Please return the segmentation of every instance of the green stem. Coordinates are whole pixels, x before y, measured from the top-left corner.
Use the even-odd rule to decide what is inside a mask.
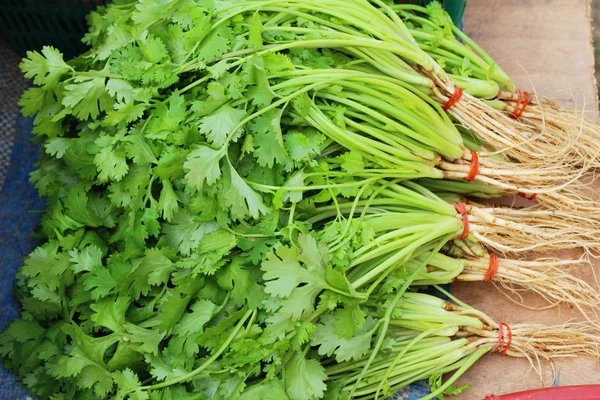
[[[368,370],[370,365],[375,358],[381,347],[385,338],[391,317],[392,314],[396,306],[421,268],[425,267],[429,261],[427,258],[416,271],[407,278],[405,283],[398,291],[390,303],[390,304],[383,319],[383,324],[379,333],[376,344],[371,354],[367,363],[361,371],[357,380],[350,393],[351,398],[362,378]],[[451,236],[447,235],[446,237],[441,239],[439,244],[434,251],[435,254],[444,246]]]
[[[481,348],[474,352],[466,359],[460,363],[461,365],[459,369],[441,386],[436,390],[421,399],[422,400],[428,400],[433,399],[437,396],[441,394],[455,382],[461,376],[476,362],[484,355],[490,351],[490,347],[486,346]]]
[[[255,312],[252,310],[248,310],[242,317],[238,323],[228,336],[225,341],[213,355],[200,366],[192,371],[180,377],[154,385],[144,386],[132,390],[127,393],[130,393],[140,389],[145,390],[150,390],[159,389],[188,381],[208,367],[211,364],[226,350],[229,345],[235,338],[241,330],[246,320]]]

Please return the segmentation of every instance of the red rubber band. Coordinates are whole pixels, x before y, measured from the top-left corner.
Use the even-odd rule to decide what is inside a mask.
[[[499,400],[501,399],[497,396],[493,394],[486,396],[487,397],[483,400]]]
[[[463,90],[455,85],[453,95],[450,97],[446,103],[442,105],[442,110],[446,111],[456,104],[459,101],[463,94]]]
[[[531,194],[527,194],[522,192],[519,192],[518,195],[523,198],[530,200],[535,200],[537,196],[537,194],[535,193]]]
[[[523,96],[522,92],[520,89],[516,89],[517,97],[515,106],[514,110],[511,115],[513,118],[517,118],[517,110],[519,110],[520,109]]]
[[[497,272],[499,264],[498,258],[495,254],[491,253],[493,254],[489,254],[489,264],[487,272],[484,278],[484,281],[487,282],[491,281],[494,277]]]
[[[529,102],[530,98],[530,93],[526,91],[522,91],[519,89],[516,90],[518,96],[516,102],[515,108],[511,116],[516,119],[520,118],[524,112]]]
[[[463,203],[453,203],[455,210],[461,215],[463,223],[463,230],[459,236],[458,235],[457,239],[462,240],[466,239],[468,237],[470,230],[467,211],[466,205]]]
[[[512,332],[508,324],[503,322],[499,324],[498,335],[498,340],[496,348],[498,351],[498,353],[504,355],[510,348],[512,341]],[[506,329],[507,333],[508,340],[504,343],[504,329]]]
[[[518,118],[520,118],[524,112],[529,103],[531,97],[529,92],[527,91],[524,92],[524,99],[522,103],[522,106],[519,113],[518,114]]]
[[[474,180],[479,172],[479,164],[478,155],[474,150],[470,150],[471,154],[470,169],[468,174],[465,180],[469,182]]]

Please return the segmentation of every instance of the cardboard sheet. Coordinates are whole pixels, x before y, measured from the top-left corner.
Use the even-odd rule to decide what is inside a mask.
[[[563,106],[569,107],[586,105],[590,116],[597,116],[597,94],[594,73],[594,55],[592,41],[589,0],[469,0],[465,17],[465,31],[477,42],[491,54],[521,89],[531,90],[533,86],[538,93],[558,99]],[[474,388],[452,399],[479,400],[492,393],[497,395],[535,388],[552,384],[552,368],[544,364],[545,378],[543,384],[535,372],[531,370],[529,362],[523,359],[516,359],[494,353],[484,356],[458,383],[471,383]],[[452,291],[462,300],[487,313],[498,322],[517,323],[536,322],[550,324],[559,324],[571,320],[581,319],[578,313],[565,307],[541,311],[529,310],[514,304],[489,283],[472,284],[455,284]],[[555,363],[557,384],[563,385],[600,383],[600,365],[596,359],[576,358]],[[541,304],[533,295],[524,299],[530,304]],[[592,279],[590,268],[580,272],[588,279]],[[600,273],[600,260],[596,260],[595,270]]]

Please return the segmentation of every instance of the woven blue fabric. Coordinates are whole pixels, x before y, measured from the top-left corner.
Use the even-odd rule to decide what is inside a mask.
[[[35,190],[28,180],[28,175],[33,170],[33,165],[37,159],[39,146],[31,142],[31,120],[20,117],[16,117],[16,133],[11,155],[11,161],[8,168],[3,188],[0,192],[0,330],[4,330],[8,323],[18,316],[19,308],[12,295],[15,273],[22,264],[23,257],[36,247],[37,242],[31,235],[39,221],[40,214],[32,211],[44,209],[44,203],[37,195]],[[0,369],[0,399],[28,399],[27,393],[15,380],[12,374]]]

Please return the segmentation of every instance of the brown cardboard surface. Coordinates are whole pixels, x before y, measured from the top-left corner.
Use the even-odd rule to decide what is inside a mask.
[[[469,0],[465,16],[465,31],[494,57],[520,88],[530,90],[532,86],[542,95],[555,98],[566,107],[581,106],[584,102],[591,115],[597,116],[597,95],[594,74],[594,55],[592,43],[589,0]],[[465,393],[451,398],[456,399],[479,400],[492,393],[497,395],[535,388],[552,384],[552,368],[544,364],[545,379],[543,383],[527,361],[497,354],[490,354],[485,356],[462,377],[458,384],[470,383],[474,387]],[[469,283],[453,285],[453,293],[462,300],[487,313],[498,322],[519,323],[536,322],[550,324],[559,324],[570,320],[581,319],[578,313],[564,307],[541,311],[530,310],[514,304],[495,288],[486,283],[476,284]],[[579,358],[555,362],[556,378],[561,385],[600,383],[600,364],[594,359]],[[538,304],[536,297],[526,297],[527,304]],[[592,279],[591,270],[582,271],[583,276]],[[595,270],[600,273],[600,260],[596,260]]]

